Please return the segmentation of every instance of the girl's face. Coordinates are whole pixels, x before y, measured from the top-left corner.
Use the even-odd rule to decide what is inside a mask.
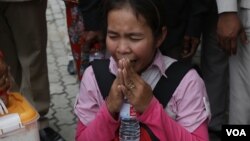
[[[152,62],[157,48],[160,44],[156,42],[151,29],[146,22],[144,18],[140,16],[136,17],[132,10],[129,8],[124,8],[120,9],[116,9],[112,10],[108,13],[107,26],[107,33],[106,40],[107,48],[116,61],[117,62],[123,58],[128,58],[130,61],[132,66],[137,73],[140,73],[148,67]]]

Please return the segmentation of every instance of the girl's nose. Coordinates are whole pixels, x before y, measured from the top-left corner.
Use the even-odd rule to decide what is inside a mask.
[[[118,44],[117,51],[122,54],[126,54],[131,52],[131,50],[128,43],[125,41],[120,41]]]

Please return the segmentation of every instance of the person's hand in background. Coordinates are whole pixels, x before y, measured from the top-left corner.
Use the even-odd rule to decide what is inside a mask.
[[[98,31],[85,31],[85,39],[87,42],[93,40],[97,40],[101,38],[101,33]]]
[[[239,37],[242,44],[246,44],[248,42],[246,34],[243,28],[239,18],[236,12],[226,12],[221,14],[220,13],[218,21],[217,28],[218,41],[221,48],[229,55],[235,55],[237,52],[237,41]]]
[[[182,59],[187,59],[192,58],[195,54],[197,49],[200,42],[200,39],[196,37],[193,37],[185,35],[184,38],[184,43],[183,48],[181,54]]]
[[[104,39],[101,32],[99,31],[85,31],[84,35],[85,37],[85,42],[83,47],[82,50],[83,53],[89,53],[94,46],[95,48],[95,44],[98,44],[100,48],[98,49],[104,49]]]

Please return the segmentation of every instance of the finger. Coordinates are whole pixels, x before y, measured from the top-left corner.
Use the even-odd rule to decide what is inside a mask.
[[[194,56],[194,54],[195,54],[197,49],[200,42],[199,38],[193,38],[192,41],[192,48],[190,50],[190,56]]]
[[[223,43],[223,39],[219,36],[217,34],[216,38],[217,37],[218,46],[221,50],[222,51],[226,53],[227,53],[226,50],[225,45]]]
[[[109,94],[106,99],[107,108],[110,113],[114,113],[119,111],[119,105],[121,105],[123,97],[123,96],[120,91],[121,91],[120,89],[120,85],[116,85],[118,86],[115,86],[115,90],[111,90],[109,93]],[[115,81],[117,81],[116,79]]]
[[[198,47],[199,43],[200,43],[200,39],[196,37],[193,37],[192,40],[192,47]]]
[[[128,77],[136,81],[138,81],[140,77],[137,73],[133,67],[131,62],[128,60],[127,60],[125,64],[126,65],[126,69],[128,74]]]
[[[124,96],[124,92],[123,89],[124,85],[118,85],[118,92],[119,92],[121,97],[124,98],[125,94]]]
[[[122,77],[123,73],[122,75],[122,70],[118,68],[117,73],[117,75],[118,85],[122,85],[123,83],[123,75]]]
[[[230,55],[235,55],[237,51],[237,39],[235,38],[231,40],[231,45],[230,49],[231,49]]]
[[[125,85],[120,85],[121,92],[123,96],[123,100],[124,99],[130,101],[129,98],[130,100],[130,97],[128,93],[129,93],[129,91],[126,87]]]
[[[182,57],[185,58],[190,58],[194,56],[195,52],[196,49],[194,49],[193,46],[190,50],[190,52],[184,56]]]
[[[184,36],[184,46],[183,44],[184,48],[188,48],[190,44],[190,39],[192,39],[188,36]]]
[[[248,42],[247,36],[244,30],[242,30],[240,34],[240,40],[243,45],[244,45],[248,44],[249,40]]]
[[[124,69],[123,72],[124,83],[126,88],[131,91],[136,88],[136,83],[135,85],[136,80],[133,78],[131,76],[130,78],[126,69]]]
[[[189,52],[184,52],[186,53],[182,53],[182,58],[185,59],[189,58],[191,55],[191,53]]]
[[[124,80],[124,84],[128,89],[129,87],[128,86],[130,82],[131,81],[132,81],[128,74],[127,70],[125,68],[124,70],[123,68],[122,73]]]
[[[136,73],[132,67],[129,59],[125,59],[124,62],[123,66],[124,64],[123,75],[124,81],[126,85],[126,86],[130,84],[131,84],[133,85],[136,80]]]
[[[120,59],[118,62],[118,70],[119,80],[119,84],[124,84],[124,78],[122,72],[123,68],[124,70],[123,60],[125,59]]]
[[[96,40],[98,34],[96,33],[98,32],[92,31],[88,31],[86,32],[86,36],[85,40],[87,41]]]
[[[126,95],[127,98],[130,103],[133,101],[134,100],[132,100],[134,96],[133,91],[127,90]]]
[[[224,51],[226,51],[224,43],[224,39],[222,37],[218,36],[217,36],[219,47]]]
[[[122,92],[124,96],[124,99],[128,100],[129,104],[131,102],[134,96],[133,91],[129,90],[126,86],[121,86]]]
[[[223,40],[223,47],[228,55],[231,55],[231,40],[228,38],[224,39]]]
[[[193,57],[197,49],[198,45],[199,42],[195,41],[194,40],[191,44],[191,48],[188,50],[190,51],[185,54],[184,53],[182,57],[184,58],[184,59]]]
[[[185,36],[184,38],[184,42],[182,52],[181,51],[182,56],[186,56],[189,52],[190,48],[190,37],[189,36]]]
[[[187,58],[192,58],[190,57],[194,56],[195,52],[197,47],[192,44],[194,43],[191,43],[191,48],[190,46],[189,51],[184,54],[183,54],[182,58],[186,59]]]
[[[191,50],[187,48],[185,49],[183,48],[181,52],[181,57],[184,58],[188,58],[190,53],[189,50]]]
[[[123,69],[124,68],[123,65],[123,60],[125,59],[122,59],[118,60],[118,68]]]
[[[124,73],[124,80],[126,77],[127,81],[128,83],[131,79],[133,81],[135,85],[141,84],[143,81],[136,71],[134,69],[130,61],[127,60],[125,64],[124,65],[125,70]]]
[[[125,69],[126,69],[128,73],[128,77],[129,77],[135,73],[136,73],[132,67],[130,60],[127,58],[124,60],[124,64],[123,64]]]
[[[129,82],[130,80],[131,82],[131,78],[130,77],[132,76],[130,76],[132,72],[131,71],[128,65],[129,61],[130,60],[126,58],[126,59],[123,60],[123,64],[124,68],[122,72],[124,80],[125,87],[126,86],[127,86]]]
[[[128,94],[128,91],[125,85],[120,85],[121,92],[123,95],[125,100],[126,99],[128,98],[127,92]]]

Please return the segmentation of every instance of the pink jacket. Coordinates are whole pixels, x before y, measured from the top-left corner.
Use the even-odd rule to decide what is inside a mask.
[[[154,96],[148,107],[143,114],[137,117],[139,121],[147,125],[160,141],[208,141],[207,124],[210,116],[209,107],[205,86],[203,81],[199,76],[196,71],[190,70],[184,77],[175,91],[165,109]],[[94,141],[98,140],[107,141],[112,141],[115,137],[115,133],[119,127],[119,121],[115,120],[109,113],[98,87],[93,71],[92,67],[89,67],[85,72],[81,83],[80,92],[77,98],[75,106],[75,112],[79,119],[77,126],[76,141]],[[174,59],[164,56],[159,52],[158,52],[152,65],[142,75],[142,77],[153,89],[159,79],[172,62],[176,61]],[[113,59],[111,57],[110,69],[113,74],[116,74],[117,67]],[[160,75],[158,75],[160,71]]]

